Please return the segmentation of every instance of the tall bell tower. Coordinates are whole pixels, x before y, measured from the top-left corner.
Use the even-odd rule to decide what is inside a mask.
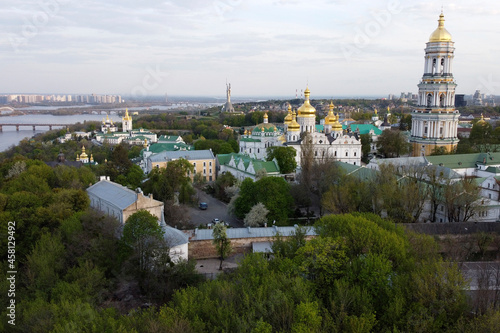
[[[443,147],[447,152],[453,151],[458,144],[457,131],[459,112],[455,108],[455,91],[456,85],[452,72],[452,64],[455,50],[451,35],[444,27],[444,16],[441,12],[438,22],[438,28],[431,34],[425,50],[425,59],[424,74],[421,81],[418,85],[419,90],[417,107],[412,111],[412,127],[410,141],[412,145],[413,156],[429,155],[437,148]]]

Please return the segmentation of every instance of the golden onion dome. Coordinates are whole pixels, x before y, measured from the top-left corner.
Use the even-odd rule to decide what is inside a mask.
[[[441,13],[438,22],[438,27],[431,35],[429,39],[429,42],[450,42],[452,39],[451,35],[444,27],[444,16],[442,12]]]
[[[129,120],[128,121],[132,120],[128,113],[128,108],[126,108],[126,112],[124,117],[123,120],[125,121]]]
[[[304,92],[304,94],[305,100],[301,107],[298,110],[298,116],[303,117],[316,117],[316,110],[310,103],[309,97],[310,95],[310,91],[308,86]]]
[[[342,125],[338,120],[339,118],[337,114],[337,119],[335,121],[332,125],[332,131],[341,131],[343,130]]]
[[[84,159],[88,157],[88,156],[85,151],[85,146],[82,146],[82,153],[80,155],[80,159]]]
[[[290,124],[288,126],[288,131],[300,131],[300,126],[296,120],[296,114],[294,111],[292,114],[292,120]]]
[[[291,106],[292,105],[288,104],[288,113],[286,117],[285,115],[284,122],[285,125],[289,125],[291,123],[292,119],[292,111]]]
[[[481,115],[481,119],[477,122],[478,124],[481,123],[486,123],[486,120],[485,122],[484,117],[482,113]]]
[[[147,148],[148,144],[148,142],[147,137],[144,141],[143,146],[145,148]]]
[[[330,125],[334,124],[337,119],[334,113],[333,114],[334,106],[332,101],[329,106],[329,112],[327,116],[325,118],[325,125]]]

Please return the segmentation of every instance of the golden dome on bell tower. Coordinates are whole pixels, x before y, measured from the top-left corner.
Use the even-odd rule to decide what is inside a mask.
[[[304,92],[304,94],[305,100],[301,107],[297,110],[299,112],[297,112],[299,117],[316,117],[316,110],[310,103],[309,96],[310,98],[310,91],[308,86]]]
[[[452,38],[450,33],[444,28],[444,15],[441,11],[438,22],[438,27],[431,35],[429,39],[429,42],[451,42]]]

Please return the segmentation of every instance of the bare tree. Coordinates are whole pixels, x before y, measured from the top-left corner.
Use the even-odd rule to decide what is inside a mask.
[[[446,180],[443,185],[443,197],[447,212],[448,222],[466,222],[482,209],[480,192],[480,188],[475,183],[473,178],[463,178],[458,181]]]

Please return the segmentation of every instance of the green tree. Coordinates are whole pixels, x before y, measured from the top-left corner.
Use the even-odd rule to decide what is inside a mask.
[[[232,252],[231,242],[227,235],[227,228],[224,223],[216,223],[213,229],[213,243],[215,246],[218,255],[220,259],[220,265],[219,270],[222,270],[222,266],[223,260]]]
[[[482,210],[481,197],[480,193],[481,189],[475,182],[474,178],[463,178],[454,182],[450,180],[446,181],[443,185],[443,204],[446,208],[447,215],[449,222],[467,222],[475,215]]]
[[[139,271],[144,271],[148,269],[153,259],[154,255],[151,250],[151,244],[157,242],[163,242],[163,231],[160,226],[157,217],[145,210],[140,210],[129,217],[124,225],[122,239],[123,243],[135,252],[137,258]]]
[[[479,144],[494,143],[492,142],[493,136],[493,131],[492,126],[490,123],[483,121],[478,121],[473,125],[469,138],[470,142],[475,144]]]
[[[431,156],[444,155],[448,154],[449,153],[446,147],[441,146],[437,146],[432,150],[431,155]]]
[[[194,166],[186,159],[182,158],[169,162],[165,169],[153,169],[148,176],[148,181],[143,184],[144,191],[147,193],[152,193],[155,198],[162,201],[169,200],[173,200],[176,193],[179,195],[178,197],[181,202],[189,202],[195,192],[192,187],[190,175],[194,170]]]
[[[128,172],[129,168],[132,166],[132,162],[130,160],[128,156],[128,146],[127,148],[125,144],[122,144],[115,146],[111,155],[111,161],[118,174],[122,174]]]
[[[213,185],[215,197],[219,198],[218,199],[227,203],[230,199],[226,192],[227,188],[232,186],[235,185],[237,180],[231,172],[226,172],[224,173],[219,175]]]
[[[331,286],[336,279],[342,275],[347,259],[344,240],[340,238],[320,237],[307,242],[304,246],[298,249],[295,260],[299,265],[300,270],[310,279],[314,281],[316,286],[321,286],[326,287]]]
[[[372,140],[370,135],[368,134],[361,134],[360,136],[361,140],[362,150],[362,158],[364,163],[368,163],[368,154],[369,154],[371,150],[371,146]]]
[[[284,147],[275,146],[267,148],[267,161],[271,161],[276,157],[281,174],[285,174],[294,172],[297,167],[297,163],[295,158],[296,156],[296,150],[292,147]]]
[[[402,114],[401,116],[399,129],[402,131],[411,131],[412,123],[412,118],[411,114]]]
[[[59,236],[47,234],[43,234],[36,244],[31,254],[26,257],[27,272],[26,279],[27,287],[33,292],[43,292],[48,293],[53,286],[58,282],[60,275],[63,271],[65,266],[64,247]]]
[[[194,144],[195,150],[206,150],[211,149],[215,155],[222,154],[227,154],[236,152],[239,150],[234,150],[234,147],[230,144],[232,143],[221,140],[211,140],[199,139],[201,140],[197,140]]]
[[[239,194],[234,203],[236,217],[243,219],[253,206],[259,202],[263,203],[269,211],[268,216],[268,221],[276,220],[278,222],[285,223],[291,213],[293,203],[293,199],[290,193],[290,186],[283,178],[277,177],[266,177],[254,182],[249,178],[247,178],[243,181],[240,188]]]
[[[408,142],[406,137],[401,131],[397,130],[385,130],[377,139],[377,147],[378,151],[386,157],[399,157],[402,155],[409,154],[411,146]]]

